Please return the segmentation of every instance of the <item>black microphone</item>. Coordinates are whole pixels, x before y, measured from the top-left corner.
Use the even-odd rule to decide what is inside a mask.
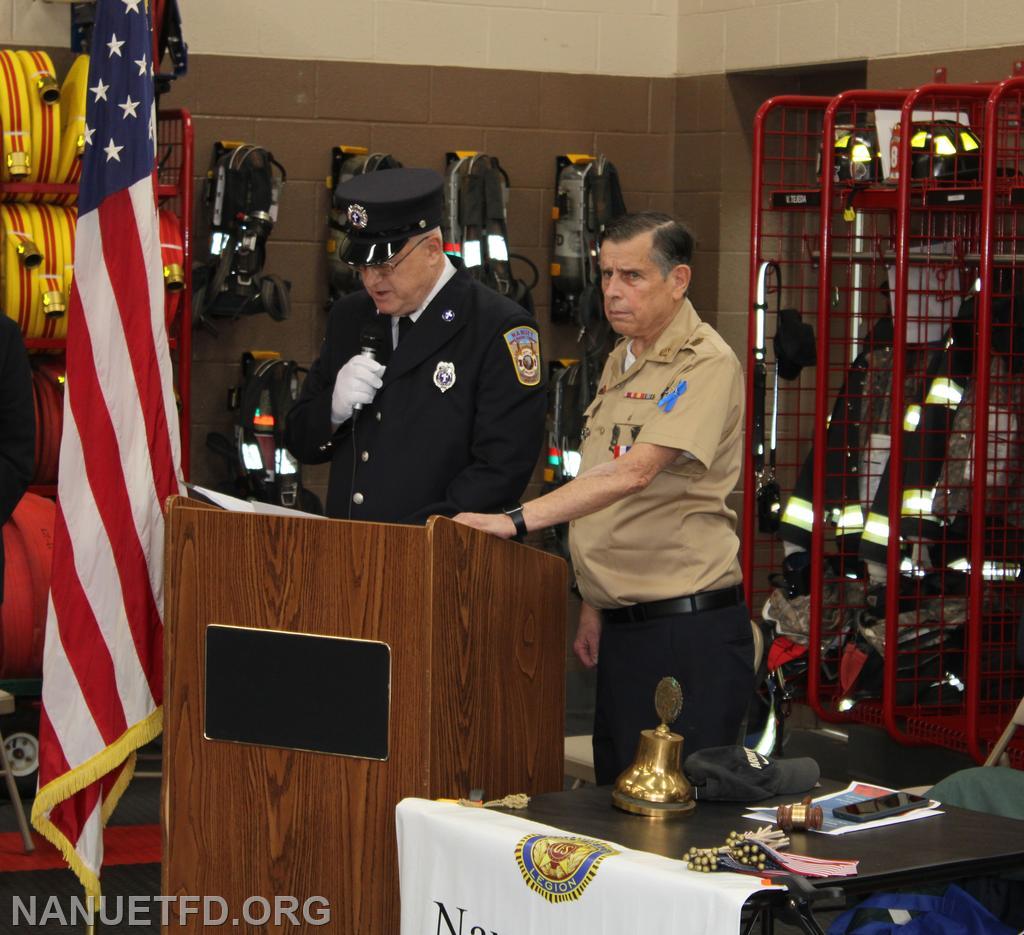
[[[392,345],[390,319],[379,315],[378,318],[364,326],[360,333],[360,356],[386,363],[389,357]],[[363,403],[355,403],[352,408],[356,411],[360,411],[363,407]]]

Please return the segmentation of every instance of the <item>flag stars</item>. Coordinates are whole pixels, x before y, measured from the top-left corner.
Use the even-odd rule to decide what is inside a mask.
[[[145,76],[148,68],[148,62],[144,54],[143,57],[137,60],[134,60],[134,65],[135,63],[139,69],[138,76]]]
[[[128,94],[124,103],[117,105],[123,112],[123,119],[127,119],[130,115],[133,119],[137,117],[136,111],[141,101],[133,101]]]
[[[122,146],[116,146],[113,139],[111,138],[107,146],[103,150],[107,157],[107,162],[114,160],[120,162],[120,158],[119,154],[124,147]]]
[[[108,100],[107,95],[110,85],[104,83],[100,77],[96,86],[89,88],[89,90],[95,94],[94,101],[104,100],[104,101]]]
[[[91,128],[86,124],[85,124],[83,133],[85,145],[92,145],[93,140],[93,136],[95,132],[95,128]]]
[[[140,13],[139,6],[142,0],[122,0],[126,8],[126,13],[129,12]]]
[[[116,34],[112,34],[112,37],[109,43],[107,43],[107,48],[109,49],[108,58],[115,56],[122,57],[121,49],[125,43],[125,40],[118,40]]]

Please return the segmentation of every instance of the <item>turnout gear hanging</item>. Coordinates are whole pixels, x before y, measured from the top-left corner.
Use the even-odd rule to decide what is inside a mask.
[[[207,448],[226,459],[232,478],[219,487],[232,495],[321,514],[322,506],[315,495],[302,487],[300,464],[285,447],[284,438],[286,415],[299,394],[301,369],[295,361],[282,359],[276,351],[246,351],[241,358],[242,384],[229,390],[228,407],[236,412],[233,441],[218,433],[208,433]]]
[[[919,575],[928,570],[914,566],[915,546],[928,546],[933,571],[943,575],[966,570],[966,522],[972,478],[967,475],[974,420],[973,393],[977,381],[975,296],[967,297],[941,344],[906,348],[900,489],[899,535],[908,571]],[[866,349],[852,362],[830,418],[826,435],[824,502],[817,512],[812,506],[813,450],[809,452],[783,513],[780,537],[796,549],[808,549],[814,521],[833,523],[839,551],[839,571],[861,575],[864,561],[884,570],[890,545],[889,493],[892,476],[888,459],[893,361],[891,321],[886,320]],[[994,380],[993,400],[997,408],[989,419],[999,439],[990,449],[994,461],[985,480],[986,502],[1003,503],[1021,479],[1011,453],[1018,450],[1021,435],[1014,419],[1001,415],[1015,411],[1011,380]],[[1024,342],[1020,328],[1010,324],[1020,319],[1008,299],[992,302],[992,356],[984,366],[993,378],[1008,370]],[[1021,537],[1003,535],[1002,542],[986,537],[984,578],[1017,577],[1021,572]]]
[[[496,157],[472,151],[448,152],[444,190],[444,211],[443,232],[446,252],[451,256],[460,257],[464,266],[472,277],[519,304],[532,314],[534,309],[531,291],[539,279],[536,267],[526,258],[510,252],[508,243],[507,216],[509,178]],[[513,257],[529,265],[534,273],[533,283],[528,284],[513,274],[511,264]]]
[[[402,168],[402,163],[387,153],[371,153],[364,147],[342,145],[332,148],[331,176],[326,180],[332,195],[332,206],[327,219],[328,229],[326,243],[328,274],[328,298],[326,306],[328,310],[337,299],[360,288],[360,278],[358,272],[342,260],[346,247],[348,235],[348,221],[344,208],[339,206],[337,193],[339,185],[355,177],[372,171]]]
[[[583,413],[593,400],[602,368],[613,343],[613,335],[604,315],[598,262],[600,237],[608,223],[626,212],[616,167],[602,155],[567,154],[556,157],[556,199],[552,214],[555,224],[550,272],[552,283],[552,322],[573,322],[577,326],[581,355],[556,376],[556,391],[552,399],[552,432],[550,444],[564,461],[566,452],[578,452]],[[572,474],[562,471],[556,472],[555,484],[571,479]]]
[[[286,178],[285,169],[268,150],[256,145],[218,142],[214,146],[214,154],[206,185],[206,205],[210,226],[210,258],[194,271],[196,323],[217,334],[211,319],[224,318],[234,320],[240,316],[266,312],[276,320],[284,320],[290,315],[290,282],[278,276],[263,272],[267,241],[276,221],[281,189]]]
[[[552,290],[552,320],[556,322],[574,322],[582,329],[594,324],[594,311],[602,318],[600,303],[595,304],[587,294],[599,286],[598,254],[600,237],[608,223],[626,212],[616,167],[602,155],[568,154],[556,157],[556,199],[553,211],[555,223],[551,268]]]

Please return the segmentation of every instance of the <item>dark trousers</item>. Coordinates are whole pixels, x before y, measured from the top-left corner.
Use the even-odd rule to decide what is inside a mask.
[[[736,743],[753,690],[753,642],[749,612],[744,603],[731,607],[700,613],[669,616],[637,623],[603,624],[600,638],[593,745],[596,783],[609,785],[634,761],[641,730],[658,727],[654,698],[657,681],[666,676],[676,677],[683,691],[682,714],[670,727],[684,737],[682,759],[699,749]]]

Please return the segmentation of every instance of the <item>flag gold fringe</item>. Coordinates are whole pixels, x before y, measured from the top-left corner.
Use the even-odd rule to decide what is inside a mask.
[[[134,774],[137,750],[157,737],[162,731],[162,706],[124,732],[115,742],[80,765],[40,788],[34,800],[31,817],[32,826],[60,852],[86,891],[86,895],[98,899],[101,894],[100,877],[84,864],[71,841],[49,819],[50,811],[59,804],[119,768],[120,774],[101,806],[101,826],[105,827]]]

